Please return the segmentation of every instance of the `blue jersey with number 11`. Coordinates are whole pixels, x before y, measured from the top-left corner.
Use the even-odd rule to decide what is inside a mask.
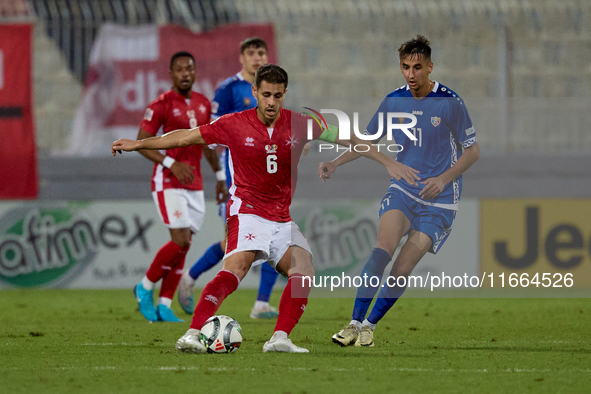
[[[402,113],[415,115],[417,121],[415,126],[406,130],[417,139],[412,139],[399,128],[393,128],[392,136],[396,144],[402,145],[402,150],[396,155],[398,161],[419,171],[418,176],[423,180],[441,175],[455,164],[462,153],[462,148],[468,148],[477,142],[473,125],[463,101],[458,95],[445,86],[436,82],[433,90],[425,97],[417,99],[412,96],[408,84],[387,95],[369,124],[366,133],[372,135],[378,133],[380,122],[379,117],[381,112],[383,129],[381,134],[376,134],[382,137],[381,144],[393,144],[394,141],[385,141],[388,122],[387,113]],[[399,189],[413,199],[424,204],[453,210],[457,210],[462,187],[462,177],[460,176],[448,184],[437,198],[426,201],[418,196],[424,185],[418,181],[418,186],[411,185],[402,179],[398,181],[392,178],[391,188]],[[400,116],[392,119],[392,123],[401,125],[411,123],[410,117]]]

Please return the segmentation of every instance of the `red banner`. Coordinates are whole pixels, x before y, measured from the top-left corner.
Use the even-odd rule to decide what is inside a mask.
[[[32,69],[31,58],[31,25],[0,25],[0,129],[1,133],[0,146],[0,199],[28,199],[37,197],[38,191],[36,147],[32,113],[31,90]]]
[[[90,66],[84,94],[77,110],[70,146],[65,154],[79,156],[109,155],[111,142],[118,138],[135,138],[145,109],[150,102],[171,88],[169,69],[170,58],[177,51],[189,51],[194,55],[196,63],[196,81],[193,89],[212,99],[216,88],[224,80],[240,71],[241,66],[239,62],[240,44],[246,37],[259,36],[268,43],[268,61],[276,64],[273,24],[257,25],[229,25],[204,33],[196,34],[185,28],[173,25],[159,27],[155,25],[133,27],[105,24],[96,38],[89,62]]]

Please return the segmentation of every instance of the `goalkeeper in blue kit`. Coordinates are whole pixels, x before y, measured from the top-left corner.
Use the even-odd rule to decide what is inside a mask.
[[[402,148],[395,160],[409,167],[415,175],[413,181],[393,178],[379,208],[379,225],[376,245],[361,274],[380,278],[380,283],[386,267],[391,260],[402,238],[408,236],[393,264],[390,275],[395,278],[407,279],[415,267],[427,252],[436,254],[450,234],[458,207],[462,186],[462,174],[479,158],[480,152],[473,125],[463,101],[456,93],[438,82],[430,80],[429,75],[433,69],[429,41],[421,35],[401,45],[398,50],[401,70],[407,84],[387,95],[367,127],[366,134],[375,136],[377,141],[384,135],[383,129],[386,119],[380,117],[392,112],[409,114],[408,118],[396,119],[401,123],[413,123],[407,129],[401,128],[394,129],[391,136]],[[350,323],[332,337],[332,341],[341,346],[374,347],[373,335],[377,324],[404,292],[406,285],[397,285],[390,281],[384,286],[370,286],[358,288]],[[328,179],[337,167],[361,156],[353,151],[344,153],[330,162],[319,163],[319,175],[323,180]],[[372,301],[378,292],[372,311],[366,316]],[[397,280],[398,284],[405,284],[407,280]]]

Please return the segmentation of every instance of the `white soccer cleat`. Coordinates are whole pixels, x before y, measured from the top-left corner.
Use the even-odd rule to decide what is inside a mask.
[[[189,329],[176,343],[175,347],[179,352],[188,353],[202,354],[207,352],[207,349],[200,337],[200,330],[193,329]]]
[[[349,346],[354,344],[357,340],[359,336],[360,332],[359,328],[355,324],[350,324],[345,326],[342,330],[332,336],[333,343],[337,344],[343,347]]]
[[[289,338],[280,338],[282,339],[277,339],[273,341],[271,340],[266,342],[263,347],[263,352],[276,352],[299,353],[309,353],[309,350],[298,346],[294,345]]]
[[[359,336],[355,344],[356,347],[374,347],[373,334],[374,336],[374,330],[372,329],[368,326],[363,326],[361,329]]]
[[[250,317],[252,319],[275,319],[278,317],[278,313],[276,308],[272,306],[268,305],[266,305],[261,308],[254,308],[254,306],[251,310]]]
[[[194,287],[195,281],[189,276],[189,272],[185,271],[181,277],[178,288],[178,300],[181,307],[186,314],[192,315],[195,309],[194,302]]]

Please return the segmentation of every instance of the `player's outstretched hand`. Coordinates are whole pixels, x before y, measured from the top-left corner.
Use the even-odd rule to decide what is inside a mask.
[[[120,139],[114,142],[113,142],[111,150],[112,150],[112,155],[115,156],[117,152],[122,153],[122,151],[134,151],[138,149],[139,141],[135,140],[124,139]]]
[[[435,177],[433,178],[429,178],[421,182],[421,183],[425,185],[419,194],[419,197],[426,199],[433,199],[437,197],[443,190],[446,184],[446,182],[439,177]]]
[[[417,175],[419,171],[415,169],[393,160],[392,164],[388,165],[387,168],[389,173],[394,179],[398,180],[403,179],[411,185],[418,186],[416,182],[421,178]]]
[[[181,184],[190,184],[194,182],[194,173],[195,167],[189,165],[180,161],[176,161],[171,165],[170,169],[174,176],[178,179]]]
[[[336,167],[337,167],[334,163],[330,162],[321,162],[319,165],[319,177],[324,183],[326,179],[330,179],[330,175],[336,171]]]
[[[218,181],[216,184],[216,204],[218,205],[227,201],[228,195],[228,191],[226,183],[226,181]]]

